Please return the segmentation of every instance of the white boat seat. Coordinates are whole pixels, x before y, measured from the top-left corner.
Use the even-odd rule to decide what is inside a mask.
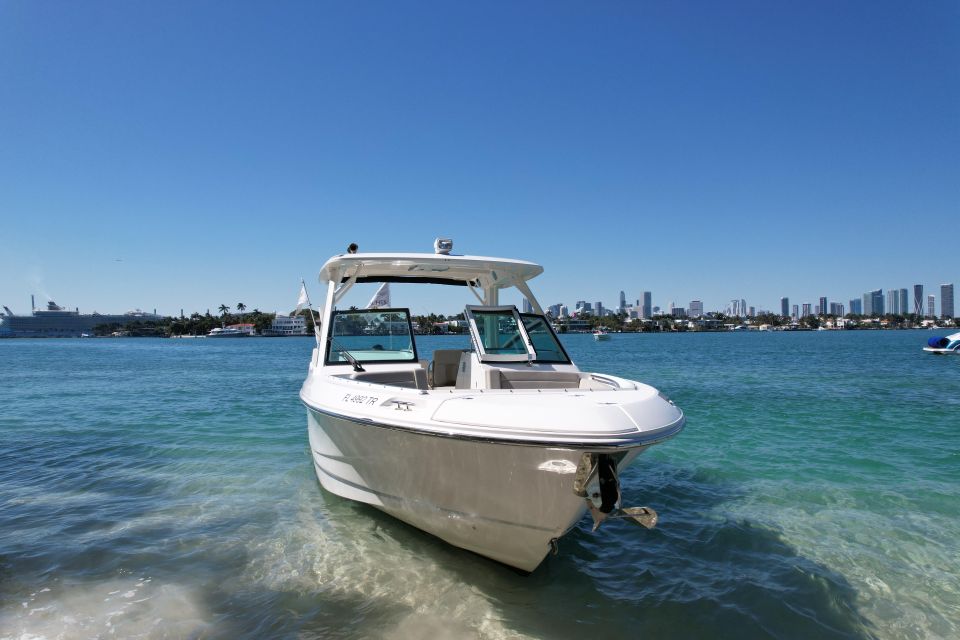
[[[556,371],[512,370],[501,369],[491,371],[500,375],[490,375],[491,388],[514,389],[554,389],[579,388],[581,375],[576,372]],[[499,383],[498,388],[492,385]]]
[[[423,390],[427,389],[427,380],[426,373],[421,366],[415,369],[399,371],[357,372],[351,374],[350,378],[356,380],[377,384],[396,386],[408,388],[415,388]]]
[[[463,350],[435,350],[433,354],[433,359],[431,366],[429,380],[431,387],[455,386],[461,357]]]

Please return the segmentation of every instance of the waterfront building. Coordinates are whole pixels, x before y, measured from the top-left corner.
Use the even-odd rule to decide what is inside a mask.
[[[914,292],[913,309],[913,313],[919,316],[923,316],[923,284],[915,284],[913,288]]]
[[[652,298],[652,293],[649,291],[644,291],[642,295],[642,319],[649,319],[653,317]]]
[[[910,315],[910,308],[908,303],[909,297],[909,291],[905,288],[901,288],[899,291],[899,313],[902,315]]]
[[[954,286],[951,282],[950,284],[941,284],[941,317],[946,318],[954,318]]]
[[[305,316],[299,315],[287,316],[281,315],[278,311],[271,323],[270,333],[276,335],[288,336],[299,335],[307,335],[307,328]]]
[[[840,303],[834,303],[829,303],[830,315],[841,317],[845,315],[844,311],[844,305]]]
[[[818,315],[826,315],[828,310],[827,297],[819,297],[819,311]]]
[[[781,305],[781,316],[785,317],[789,316],[789,297],[783,297],[780,299]]]
[[[689,304],[689,315],[695,318],[704,316],[703,309],[703,302],[698,300],[692,300]]]
[[[811,303],[803,303],[802,307],[803,307],[801,318],[806,317],[811,315]]]
[[[849,302],[850,309],[850,313],[854,315],[863,315],[863,310],[862,301],[859,299],[851,299]]]
[[[885,314],[885,309],[883,291],[879,289],[870,292],[871,297],[872,315],[880,316]]]
[[[569,318],[569,310],[567,306],[565,305],[560,305],[559,317],[563,319],[565,319]]]
[[[931,294],[927,296],[927,316],[932,317],[936,317],[935,310],[935,295]]]
[[[679,307],[673,307],[671,302],[671,307],[670,314],[672,317],[679,318],[683,318],[687,317],[687,313],[685,308]]]
[[[899,306],[899,297],[897,291],[893,289],[887,291],[887,309],[888,313],[895,315],[899,315],[901,312]]]

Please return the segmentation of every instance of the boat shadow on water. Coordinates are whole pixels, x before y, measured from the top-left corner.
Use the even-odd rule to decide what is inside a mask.
[[[587,516],[560,543],[560,551],[530,575],[446,544],[366,505],[348,504],[358,517],[370,518],[378,529],[414,556],[430,558],[484,595],[506,628],[533,637],[579,639],[596,632],[608,638],[662,637],[741,638],[874,638],[875,630],[856,608],[857,592],[842,575],[799,554],[776,529],[744,519],[732,519],[722,514],[722,505],[739,497],[737,485],[720,483],[702,472],[660,464],[642,486],[636,480],[625,484],[624,503],[642,503],[641,495],[656,496],[656,500],[644,502],[661,512],[657,529],[647,531],[623,522],[609,522],[593,533]],[[341,501],[324,491],[326,500]]]

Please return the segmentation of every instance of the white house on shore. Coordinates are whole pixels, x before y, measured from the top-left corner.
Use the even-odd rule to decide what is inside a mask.
[[[294,336],[307,335],[307,329],[305,317],[300,315],[288,316],[277,313],[272,321],[270,332],[275,335]]]

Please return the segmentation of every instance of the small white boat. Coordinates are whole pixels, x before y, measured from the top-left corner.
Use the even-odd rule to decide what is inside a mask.
[[[593,336],[596,341],[608,341],[610,338],[610,334],[604,329],[598,329],[593,332]]]
[[[333,494],[372,505],[451,544],[526,571],[532,571],[589,509],[596,527],[605,520],[626,519],[650,528],[657,515],[648,507],[621,508],[618,474],[648,447],[677,435],[685,424],[683,412],[654,387],[615,376],[581,371],[571,360],[527,284],[544,269],[524,260],[448,255],[452,243],[436,243],[437,254],[399,253],[350,253],[332,257],[322,268],[319,278],[327,293],[307,376],[299,395],[306,408],[311,456],[320,484]],[[397,282],[466,286],[481,302],[465,309],[473,350],[435,350],[431,361],[420,360],[407,308],[337,309],[338,301],[357,282]],[[500,302],[501,290],[516,288],[530,302],[531,314]]]
[[[250,331],[236,326],[230,326],[226,327],[218,327],[211,330],[206,336],[210,338],[233,338],[248,337],[252,335]]]
[[[922,349],[926,352],[937,354],[960,354],[960,332],[943,337],[933,337],[928,340],[928,345]]]

